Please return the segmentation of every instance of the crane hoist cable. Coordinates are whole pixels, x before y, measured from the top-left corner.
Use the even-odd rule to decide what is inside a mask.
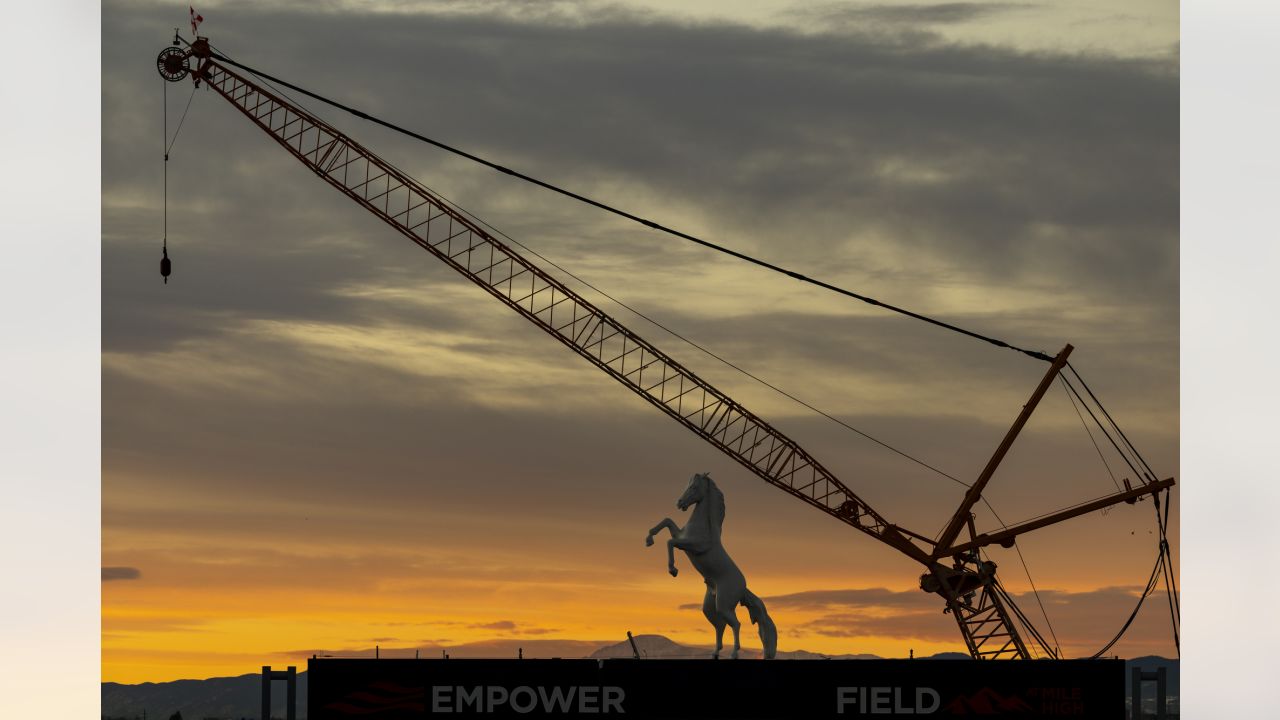
[[[1171,494],[1166,490],[1164,513],[1162,517],[1159,495],[1152,495],[1159,532],[1162,556],[1162,562],[1166,565],[1165,580],[1174,628],[1175,645],[1180,646],[1177,629],[1180,619],[1180,603],[1171,551],[1167,538],[1167,529],[1169,508],[1171,504]],[[1068,362],[1066,366],[1071,372],[1116,432],[1126,447],[1146,472],[1145,476],[1148,481],[1154,481],[1155,477],[1154,471],[1086,383],[1075,368]],[[1099,420],[1095,417],[1095,421],[1107,436],[1111,439]],[[1130,462],[1130,466],[1138,476],[1143,476]],[[1121,452],[1128,462],[1128,456]]]
[[[1077,415],[1083,428],[1088,436],[1117,491],[1123,490],[1117,480],[1114,472],[1111,468],[1087,423],[1084,419],[1079,407],[1069,388],[1067,386],[1065,379],[1059,376],[1060,384]]]
[[[167,254],[167,179],[169,148],[167,125],[168,114],[167,89],[169,83],[162,78],[162,104],[163,128],[162,137],[163,159],[163,223],[161,272],[165,285],[171,273],[171,262]]]
[[[1097,406],[1130,450],[1149,474],[1149,479],[1154,480],[1155,473],[1133,444],[1123,432],[1100,401],[1094,394],[1075,368],[1068,360],[1067,367]]]
[[[1054,647],[1050,647],[1048,642],[1022,611],[1003,584],[997,579],[995,584],[1001,595],[1014,611],[1015,615],[1021,622],[1046,655],[1054,659],[1061,659],[1061,650],[1051,624],[1050,631],[1054,639]]]
[[[195,95],[196,88],[193,88],[173,136],[169,138],[168,127],[168,111],[167,92],[168,82],[162,80],[163,88],[162,96],[163,108],[163,130],[162,134],[163,154],[163,228],[161,272],[165,285],[172,271],[172,263],[167,253],[167,206],[168,166],[170,154],[185,121]]]
[[[1061,644],[1056,636],[1056,632],[1048,615],[1037,588],[1032,578],[1027,564],[1019,546],[1015,543],[1014,548],[1027,577],[1035,599],[1041,611],[1054,643],[1054,658],[1061,655]],[[1022,618],[1025,625],[1039,638],[1039,633],[1021,611],[1016,604],[1011,602],[1014,610]],[[1041,644],[1047,648],[1042,637],[1040,639]]]
[[[399,126],[233,60],[220,52],[214,52],[212,57],[258,76],[272,81],[355,116],[486,166],[505,174],[668,234],[830,291],[974,338],[1002,348],[1010,349],[1039,360],[1052,362],[1054,358],[1043,352],[1025,349],[997,339],[836,286],[831,284],[660,224],[580,194],[506,167],[476,155]]]
[[[1139,597],[1135,607],[1131,614],[1117,633],[1107,644],[1094,654],[1090,658],[1099,658],[1116,644],[1128,629],[1140,610],[1144,601],[1154,589],[1158,581],[1158,576],[1162,571],[1163,565],[1160,557],[1158,557],[1144,591]]]
[[[1135,466],[1133,460],[1119,445],[1096,415],[1070,381],[1063,375],[1059,375],[1064,385],[1075,398],[1079,400],[1081,404],[1107,439],[1124,460],[1134,474],[1136,478],[1143,478],[1147,475]]]
[[[1170,613],[1171,625],[1175,647],[1180,651],[1180,639],[1178,628],[1180,621],[1180,608],[1170,547],[1167,538],[1167,527],[1171,496],[1166,489],[1163,516],[1159,493],[1152,495],[1158,532],[1158,558],[1147,588],[1140,597],[1131,616],[1112,641],[1093,657],[1098,657],[1117,642],[1127,629],[1148,595],[1152,592],[1159,576],[1163,576]],[[1059,379],[1075,407],[1078,400],[1137,477],[1154,478],[1154,473],[1149,465],[1073,367],[1068,362],[1068,368],[1121,440],[1123,450],[1065,375],[1060,375]],[[1114,482],[1115,477],[1077,406],[1076,411]],[[1139,470],[1134,464],[1134,459],[1144,470]]]
[[[1153,503],[1160,536],[1161,563],[1164,568],[1164,577],[1172,622],[1175,646],[1180,650],[1180,639],[1177,628],[1180,622],[1180,602],[1171,551],[1167,538],[1168,515],[1171,504],[1171,494],[1166,490],[1164,507],[1162,516],[1159,495],[1153,495]],[[1149,480],[1154,478],[1154,472],[1149,464],[1110,415],[1075,369],[1068,362],[1067,366],[1089,396],[1096,404],[1126,446],[1146,471],[1146,476]]]
[[[1160,519],[1160,512],[1159,493],[1153,495],[1157,517],[1160,522],[1160,561],[1164,570],[1166,592],[1172,621],[1171,626],[1175,646],[1180,653],[1180,638],[1178,630],[1180,622],[1180,605],[1177,600],[1176,582],[1173,576],[1173,563],[1165,529],[1167,525],[1168,511],[1171,504],[1170,493],[1166,490],[1165,514],[1163,519]]]

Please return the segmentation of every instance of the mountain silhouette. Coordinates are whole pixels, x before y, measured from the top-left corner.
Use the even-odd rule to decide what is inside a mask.
[[[145,710],[146,718],[157,719],[170,717],[176,712],[181,712],[183,718],[197,720],[203,718],[258,718],[261,711],[261,673],[253,673],[240,676],[129,685],[111,682],[102,683],[102,717],[107,718],[141,718]],[[307,707],[307,673],[303,671],[297,674],[297,713],[299,718],[305,718]],[[272,716],[285,717],[285,685],[275,681],[272,690]]]
[[[636,648],[642,658],[683,659],[699,659],[710,658],[713,646],[691,646],[679,644],[664,636],[655,634],[634,636]],[[880,659],[878,655],[867,654],[826,655],[804,650],[783,651],[779,649],[775,659]],[[625,640],[618,643],[602,647],[591,654],[591,658],[629,658],[634,656],[631,644]],[[758,659],[761,655],[760,649],[740,648],[739,659]],[[732,649],[728,647],[721,651],[721,657],[727,658]]]

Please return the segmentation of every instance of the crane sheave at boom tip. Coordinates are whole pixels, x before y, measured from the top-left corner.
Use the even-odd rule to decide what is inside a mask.
[[[503,243],[458,209],[321,119],[227,68],[203,38],[198,38],[180,58],[169,48],[156,60],[164,76],[189,74],[216,92],[320,178],[496,298],[770,484],[923,563],[928,571],[921,579],[921,589],[941,596],[958,624],[972,655],[979,658],[1030,658],[1013,618],[1021,619],[1034,639],[1040,637],[996,580],[994,563],[981,559],[978,548],[989,543],[975,531],[966,511],[971,550],[952,542],[959,530],[948,525],[946,542],[934,542],[930,553],[915,543],[931,544],[927,538],[889,523],[799,445]],[[1069,344],[1057,357],[992,462],[992,471],[1047,385],[1059,374],[1071,349]],[[1171,479],[1105,498],[1107,506],[1167,488]],[[996,636],[1007,638],[996,650],[983,647]],[[1056,514],[1054,522],[1080,515],[1082,511]],[[186,63],[192,55],[201,61],[194,71]],[[949,568],[939,561],[948,556],[956,563]],[[998,541],[1013,540],[1008,531]]]
[[[709,241],[639,216],[608,204],[518,171],[387,121],[317,93],[234,60],[221,53],[210,50],[210,57],[241,69],[252,74],[283,86],[355,116],[490,168],[507,175],[659,231],[838,294],[955,332],[1001,348],[1009,349],[1041,361],[1052,362],[1053,357],[1041,351],[1026,349],[992,337],[846,289]],[[169,80],[171,75],[162,70],[162,74]]]

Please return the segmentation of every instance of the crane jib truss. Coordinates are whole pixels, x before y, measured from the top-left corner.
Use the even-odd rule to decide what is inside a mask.
[[[913,558],[927,569],[920,586],[945,598],[971,653],[976,658],[1028,658],[1029,653],[1006,606],[1012,603],[995,579],[995,564],[979,559],[978,548],[995,541],[1008,545],[1021,530],[1019,525],[990,535],[976,535],[969,510],[1041,394],[1065,362],[1070,346],[1060,354],[986,470],[944,532],[942,543],[888,522],[798,444],[503,243],[444,200],[328,123],[216,61],[205,38],[199,38],[185,51],[167,47],[156,61],[164,79],[175,82],[190,73],[197,86],[202,80],[319,177],[571,349],[770,484]],[[1094,502],[1088,509],[1054,514],[1052,522],[1160,490],[1173,480],[1147,484]],[[953,545],[959,524],[968,519],[970,542]],[[951,568],[939,562],[948,556],[954,561]],[[199,61],[198,67],[189,67],[191,56]]]

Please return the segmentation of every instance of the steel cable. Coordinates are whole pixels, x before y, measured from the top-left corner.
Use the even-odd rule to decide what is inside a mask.
[[[522,248],[573,279],[630,312],[687,344],[791,400],[865,438],[941,476],[967,488],[971,485],[849,424],[742,368],[629,305],[621,301],[502,231],[426,184],[417,181],[441,200],[503,238]],[[258,77],[267,85],[300,107],[310,112],[305,106],[274,86],[260,73],[228,59],[226,60]],[[411,176],[388,161],[383,160],[407,177]]]
[[[399,126],[233,60],[220,52],[214,52],[213,57],[258,76],[270,80],[362,119],[369,121],[516,178],[657,230],[822,288],[989,343],[998,347],[1010,349],[1042,361],[1050,362],[1054,359],[1043,352],[1025,349],[985,335],[848,290],[668,227],[506,167],[465,151]]]

